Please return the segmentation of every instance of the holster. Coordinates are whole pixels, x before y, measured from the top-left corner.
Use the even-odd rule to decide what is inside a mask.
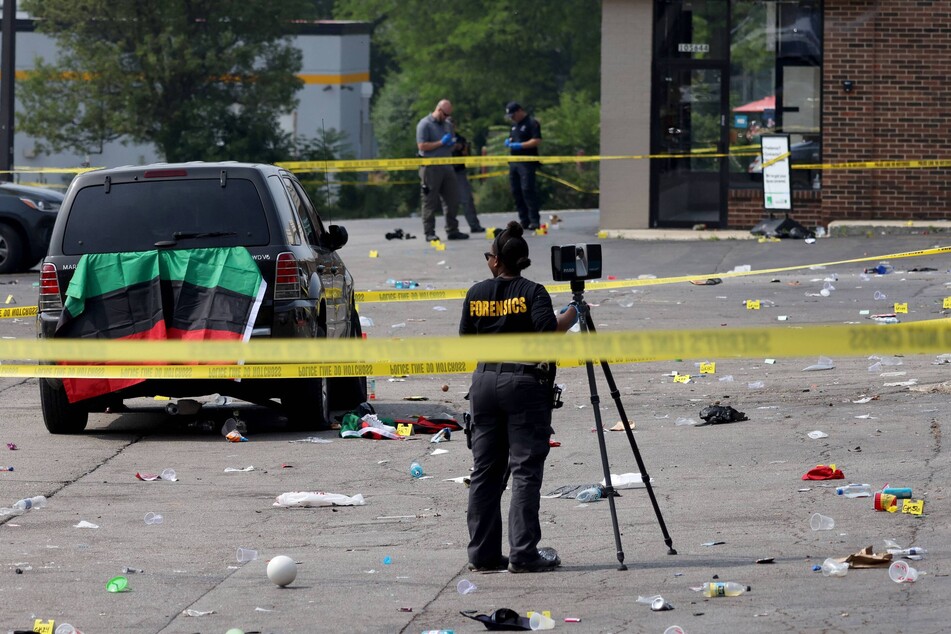
[[[472,446],[471,436],[472,430],[471,431],[472,421],[471,416],[469,412],[463,412],[463,430],[466,437],[466,442],[467,448],[471,450]]]

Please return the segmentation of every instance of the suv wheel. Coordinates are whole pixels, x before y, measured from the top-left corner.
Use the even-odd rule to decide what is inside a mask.
[[[17,232],[11,225],[0,223],[0,274],[5,274],[18,272],[21,268],[21,262],[23,258],[23,240]]]
[[[51,434],[74,434],[82,432],[86,427],[88,420],[88,411],[83,407],[69,402],[61,382],[55,382],[45,378],[40,378],[39,381],[41,406],[45,425]]]
[[[329,379],[330,384],[328,390],[330,398],[330,409],[335,411],[342,410],[350,411],[355,409],[362,403],[367,402],[367,377],[343,377]],[[362,339],[362,330],[358,314],[355,307],[351,306],[350,319],[350,338]]]
[[[298,431],[328,430],[330,425],[329,401],[327,393],[328,381],[321,379],[287,379],[282,382],[288,385],[281,399],[285,414],[288,419],[288,428]]]

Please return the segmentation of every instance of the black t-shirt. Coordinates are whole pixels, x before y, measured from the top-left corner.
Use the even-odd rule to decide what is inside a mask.
[[[470,156],[471,150],[467,140],[463,135],[456,133],[456,144],[460,146],[460,149],[453,149],[452,156],[455,157],[463,157]],[[467,167],[463,164],[453,164],[455,171],[465,171]]]
[[[534,138],[542,139],[540,124],[536,120],[530,116],[526,116],[518,123],[513,123],[511,128],[509,137],[512,141],[523,143]],[[539,154],[537,146],[531,148],[516,150],[511,148],[511,155],[518,156],[527,155],[536,156]]]
[[[543,286],[522,277],[504,279],[499,277],[485,280],[474,285],[469,290],[464,301],[459,331],[461,335],[472,334],[487,334],[556,331],[557,323],[549,293]]]

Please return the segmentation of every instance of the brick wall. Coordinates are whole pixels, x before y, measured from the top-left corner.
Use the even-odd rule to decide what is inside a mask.
[[[735,189],[729,191],[728,210],[728,223],[730,228],[737,229],[748,229],[752,227],[768,214],[764,209],[762,189]],[[823,196],[819,191],[807,190],[799,191],[793,190],[793,210],[790,217],[808,228],[813,228],[819,225],[825,226],[827,222],[823,220],[822,211]],[[774,217],[781,217],[783,212],[777,212]]]
[[[951,158],[951,0],[824,0],[823,162],[936,158]],[[821,217],[823,224],[835,219],[951,219],[951,169],[864,170],[825,170],[822,179]],[[846,93],[842,85],[843,79],[854,82],[852,92]]]

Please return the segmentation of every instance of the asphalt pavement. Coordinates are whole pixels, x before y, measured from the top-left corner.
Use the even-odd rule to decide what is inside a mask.
[[[484,627],[459,611],[550,611],[557,631],[661,633],[676,623],[688,634],[738,632],[947,632],[951,530],[945,492],[951,471],[943,427],[948,421],[948,366],[935,355],[832,358],[832,370],[804,371],[817,357],[691,359],[609,366],[676,554],[671,555],[645,488],[625,490],[615,499],[621,548],[618,552],[609,503],[542,499],[543,545],[557,548],[564,566],[542,574],[471,573],[466,570],[466,485],[471,459],[461,433],[437,445],[421,434],[405,441],[341,439],[334,432],[290,433],[277,413],[241,404],[206,405],[197,417],[169,417],[160,401],[136,399],[128,413],[92,415],[85,434],[53,437],[43,428],[36,379],[0,379],[0,467],[0,507],[32,494],[48,496],[47,507],[0,519],[0,630],[31,630],[36,619],[70,623],[83,632],[223,633],[234,627],[247,632],[482,632]],[[585,293],[598,331],[764,327],[789,329],[818,324],[872,324],[868,317],[907,302],[906,322],[945,318],[951,263],[946,255],[891,260],[895,273],[863,275],[879,256],[940,246],[946,235],[882,235],[764,243],[695,232],[689,240],[599,239],[596,211],[570,211],[547,235],[531,236],[531,279],[550,284],[549,246],[599,241],[604,247],[604,273],[620,280],[642,276],[710,278],[747,264],[754,270],[805,267],[702,286],[680,283]],[[487,276],[484,235],[448,243],[442,252],[425,243],[419,218],[346,221],[351,241],[341,252],[361,290],[386,290],[388,279],[414,279],[423,288],[464,288]],[[559,369],[566,405],[554,413],[555,446],[547,460],[543,492],[597,482],[603,475],[592,395],[584,367]],[[464,373],[432,376],[377,377],[375,406],[380,415],[451,414],[461,420],[469,378]],[[369,338],[452,336],[457,332],[460,300],[363,304]],[[867,547],[884,554],[887,540],[928,549],[922,560],[908,562],[922,573],[915,583],[894,583],[885,568],[850,569],[845,577],[827,577],[812,569],[829,557],[845,557]],[[909,487],[924,504],[924,514],[875,512],[871,498],[842,499],[833,487],[850,482]],[[275,497],[291,490],[363,495],[365,505],[299,509],[276,508]],[[38,273],[0,277],[0,296],[9,306],[36,303]],[[611,474],[638,472],[637,461],[625,433],[607,431],[604,437]],[[705,426],[677,425],[717,402],[747,415],[747,421]],[[298,561],[298,578],[284,589],[267,580],[267,560],[285,554]],[[607,428],[621,419],[600,368],[596,370],[599,417]],[[694,589],[717,579],[751,587],[742,596],[707,598]],[[247,443],[227,443],[218,428],[235,411],[248,424]],[[35,331],[32,319],[2,319],[0,337],[30,339]],[[832,463],[844,472],[844,481],[803,481],[807,470]],[[817,512],[835,519],[832,531],[811,531],[810,516]],[[173,467],[178,481],[141,481],[135,473],[157,473]],[[656,612],[637,598],[661,595],[674,609]],[[119,574],[129,580],[126,592],[109,593],[105,584]],[[235,560],[238,546],[258,550],[259,558],[242,564]],[[387,241],[385,234],[399,227],[417,238]],[[509,215],[483,215],[484,226],[503,226]],[[429,477],[414,480],[408,470],[418,460]],[[469,595],[456,591],[463,578],[477,586]],[[700,374],[700,362],[715,362],[715,374]],[[145,524],[149,511],[164,516],[161,524]],[[868,263],[811,265],[872,257]],[[553,297],[557,308],[571,300],[564,294]],[[688,383],[676,382],[673,373],[692,375]],[[748,299],[759,299],[761,310],[748,310]],[[325,442],[293,442],[311,435]]]

